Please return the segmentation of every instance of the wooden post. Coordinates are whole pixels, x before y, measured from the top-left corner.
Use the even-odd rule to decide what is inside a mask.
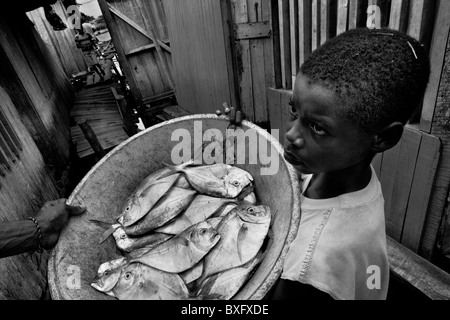
[[[97,0],[106,23],[116,50],[122,67],[126,78],[130,85],[130,87],[135,99],[140,103],[142,99],[142,95],[136,82],[135,78],[125,54],[120,38],[116,24],[109,9],[108,4],[106,0]]]
[[[101,158],[106,154],[103,148],[98,140],[96,135],[90,126],[88,122],[88,120],[84,120],[77,123],[83,132],[84,135],[86,139],[89,143],[97,156]]]

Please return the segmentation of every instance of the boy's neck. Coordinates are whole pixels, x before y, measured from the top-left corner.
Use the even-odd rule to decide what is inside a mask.
[[[340,195],[361,190],[365,188],[369,184],[371,177],[371,172],[370,163],[366,163],[364,162],[343,170],[332,172],[314,174],[304,194],[307,198],[316,199],[324,199],[336,197]]]

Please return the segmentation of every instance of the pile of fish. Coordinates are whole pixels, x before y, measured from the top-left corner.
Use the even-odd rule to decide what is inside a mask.
[[[178,166],[167,166],[146,176],[127,199],[116,222],[104,233],[113,235],[117,246],[123,254],[120,258],[101,264],[91,285],[98,290],[122,300],[159,299],[167,300],[180,299],[231,299],[243,285],[263,258],[263,250],[271,220],[270,207],[258,204],[254,192],[253,177],[246,170],[226,164],[194,165],[192,161]]]

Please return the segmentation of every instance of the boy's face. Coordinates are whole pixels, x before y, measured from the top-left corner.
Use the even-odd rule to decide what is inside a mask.
[[[334,92],[320,85],[309,82],[308,78],[300,74],[296,79],[290,109],[290,118],[288,122],[285,138],[285,159],[293,165],[297,171],[306,174],[328,172],[335,172],[350,168],[366,160],[371,153],[373,137],[364,134],[355,123],[339,115],[340,106]]]

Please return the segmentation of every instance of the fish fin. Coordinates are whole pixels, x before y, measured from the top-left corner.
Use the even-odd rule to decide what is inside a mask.
[[[244,243],[245,239],[247,236],[248,228],[246,224],[247,223],[243,223],[238,233],[236,244],[237,246],[237,251],[240,261],[242,261],[243,253],[242,251],[244,246],[242,244]],[[239,244],[241,244],[242,245],[240,247]]]
[[[180,166],[181,165],[171,165],[165,162],[162,162],[167,169],[169,169],[169,171],[168,172],[161,175],[158,179],[159,180],[163,179],[176,173],[181,169]]]
[[[221,273],[217,273],[203,279],[200,283],[197,284],[197,287],[195,292],[195,296],[200,297],[202,298],[200,299],[207,299],[207,300],[211,299],[210,292],[213,286],[220,274]]]
[[[100,244],[102,243],[117,230],[120,226],[118,223],[117,225],[113,225],[105,231],[102,234],[99,242]]]
[[[237,200],[242,200],[247,196],[253,192],[254,192],[254,187],[253,183],[251,183],[243,189],[237,197]]]
[[[113,225],[118,223],[116,222],[110,222],[104,221],[93,219],[89,219],[89,222],[91,222],[98,226],[103,228],[106,229],[112,226]]]

